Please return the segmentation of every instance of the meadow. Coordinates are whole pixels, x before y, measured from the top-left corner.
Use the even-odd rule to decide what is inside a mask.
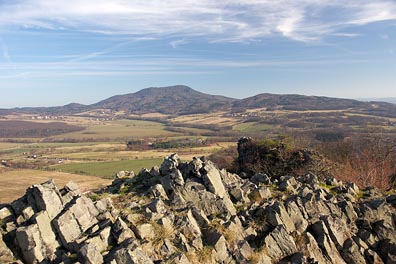
[[[59,187],[63,186],[70,181],[72,181],[78,184],[81,190],[85,191],[100,188],[108,185],[112,182],[108,179],[104,179],[92,176],[83,176],[75,174],[65,173],[53,171],[45,171],[29,169],[8,169],[4,171],[0,171],[0,184],[1,188],[0,195],[0,203],[8,203],[23,195],[28,187],[34,184],[42,183],[50,179],[53,179]]]
[[[150,170],[154,166],[159,166],[162,162],[163,159],[143,159],[141,160],[124,160],[108,162],[98,162],[78,163],[74,163],[52,166],[51,169],[56,171],[69,173],[74,174],[94,176],[101,178],[108,179],[113,179],[116,172],[124,170],[127,171],[134,171],[137,175],[142,168],[146,168]]]

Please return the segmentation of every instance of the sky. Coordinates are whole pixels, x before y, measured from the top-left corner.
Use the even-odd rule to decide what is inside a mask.
[[[187,85],[202,92],[238,98],[244,98],[261,93],[271,93],[317,95],[348,98],[371,98],[396,97],[396,0],[177,0],[0,0],[0,108],[64,105],[73,102],[90,104],[114,95],[134,92],[147,87],[158,87],[179,84]]]

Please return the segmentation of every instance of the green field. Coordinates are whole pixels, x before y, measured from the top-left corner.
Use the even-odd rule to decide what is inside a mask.
[[[88,126],[87,128],[81,131],[66,134],[58,135],[51,138],[58,139],[65,138],[81,140],[84,139],[92,139],[96,140],[105,139],[111,140],[123,138],[130,139],[135,138],[154,137],[167,136],[178,135],[178,133],[171,132],[165,130],[165,125],[161,123],[148,121],[136,120],[119,120],[115,121],[107,121],[100,124]]]
[[[0,142],[0,150],[4,150],[18,147],[24,144],[20,143],[12,143],[4,142]]]
[[[235,130],[246,133],[252,133],[270,130],[272,128],[274,128],[271,125],[261,124],[254,122],[245,122],[247,123],[243,123],[233,126],[233,130]]]
[[[75,174],[95,176],[108,179],[114,177],[115,173],[121,170],[131,171],[132,169],[136,174],[143,168],[151,169],[151,167],[160,165],[164,159],[145,159],[141,160],[127,160],[108,162],[101,162],[79,163],[66,164],[53,166],[50,168],[57,171],[71,173]]]

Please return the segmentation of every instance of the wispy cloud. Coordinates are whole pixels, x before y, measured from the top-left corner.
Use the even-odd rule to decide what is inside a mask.
[[[180,39],[172,41],[169,43],[173,48],[177,48],[179,46],[184,45],[190,43],[187,40],[183,39]]]
[[[133,60],[126,60],[123,58],[111,58],[107,60],[103,60],[99,63],[87,60],[79,60],[63,62],[38,62],[20,63],[16,64],[17,74],[7,72],[9,66],[0,64],[0,79],[39,78],[45,78],[79,76],[96,76],[100,77],[117,76],[152,75],[191,75],[195,74],[206,75],[212,75],[229,69],[244,68],[254,68],[255,70],[275,67],[284,69],[302,66],[338,65],[371,63],[376,62],[372,60],[356,59],[327,58],[307,60],[290,60],[284,59],[262,60],[238,60],[216,59],[204,59],[188,57],[165,57],[161,58],[157,57],[137,57]]]
[[[27,30],[36,29],[42,29],[64,31],[68,30],[100,33],[105,34],[123,34],[149,38],[153,37],[170,36],[180,39],[195,37],[200,37],[212,42],[221,41],[230,42],[243,41],[250,41],[276,35],[299,41],[314,41],[352,26],[358,26],[376,22],[396,19],[396,2],[392,0],[282,0],[275,1],[263,0],[202,0],[198,1],[194,0],[95,0],[15,0],[15,1],[0,1],[0,27],[16,27]],[[175,47],[182,42],[176,40],[171,45]],[[355,33],[348,33],[347,37]]]

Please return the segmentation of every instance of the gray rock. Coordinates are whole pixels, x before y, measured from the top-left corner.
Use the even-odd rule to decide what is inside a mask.
[[[123,178],[129,175],[129,172],[125,171],[118,171],[115,176],[117,178],[115,179]]]
[[[112,231],[113,235],[116,240],[117,244],[120,244],[126,240],[131,238],[135,238],[135,234],[121,218],[117,218],[117,219],[112,227]]]
[[[265,247],[269,257],[274,261],[278,261],[287,256],[289,256],[297,252],[297,249],[293,239],[287,232],[283,225],[279,225],[269,234],[264,238]]]
[[[311,226],[315,238],[324,255],[334,263],[345,263],[345,262],[338,251],[337,248],[330,238],[329,232],[327,228],[325,223],[323,221],[319,221],[314,224]]]
[[[39,263],[43,261],[46,257],[46,253],[45,252],[41,241],[42,241],[37,225],[30,225],[25,227],[19,227],[16,232],[16,238],[17,242],[22,254],[24,262],[29,264],[32,263]]]
[[[118,250],[113,254],[113,260],[116,262],[111,262],[109,263],[124,264],[153,264],[153,262],[141,249],[137,248],[131,250],[127,248],[122,248]]]
[[[93,264],[99,264],[104,263],[104,262],[103,258],[98,249],[97,249],[95,244],[91,243],[85,245],[79,250],[78,255],[78,259],[82,262],[80,263]]]
[[[143,223],[145,224],[136,225],[138,226],[134,227],[134,231],[136,231],[135,233],[137,234],[140,239],[145,239],[150,240],[154,239],[155,235],[154,228],[151,224],[147,223]]]
[[[4,207],[0,209],[0,221],[3,223],[5,223],[12,220],[14,218],[12,213],[9,208],[5,207]]]
[[[278,202],[276,202],[272,205],[267,207],[266,210],[266,215],[268,223],[269,223],[274,227],[280,226],[282,225],[286,230],[289,234],[295,231],[296,229],[294,224],[292,220],[286,210],[283,204]]]
[[[201,159],[196,157],[193,157],[192,161],[188,163],[187,167],[186,168],[183,172],[183,174],[190,175],[192,175],[196,177],[200,177],[201,175],[200,171],[203,165],[203,163]]]
[[[55,229],[59,236],[63,246],[69,249],[72,248],[70,244],[80,237],[83,231],[80,226],[73,214],[71,210],[67,210],[58,217],[52,222]]]
[[[361,264],[365,264],[366,262],[364,255],[364,253],[360,251],[359,246],[355,243],[353,239],[346,239],[345,242],[341,251],[341,253],[346,263]]]
[[[165,158],[163,162],[160,167],[160,172],[162,175],[166,175],[170,173],[172,171],[176,170],[181,162],[179,156],[175,153]]]
[[[42,245],[44,249],[46,257],[47,256],[54,256],[57,249],[60,245],[57,239],[51,224],[51,221],[47,211],[42,211],[35,215],[34,220],[38,228],[42,242]]]
[[[9,249],[5,243],[4,243],[2,234],[0,232],[0,263],[9,263],[13,262],[14,258],[14,257],[12,253]]]
[[[204,183],[204,184],[207,189],[207,190],[220,197],[221,198],[227,197],[227,193],[222,181],[220,174],[220,173],[213,163],[209,162],[208,162],[204,164],[203,171],[206,173],[202,176]]]
[[[280,178],[279,189],[283,191],[287,191],[293,193],[294,193],[296,188],[298,184],[294,177],[290,176],[283,176]]]
[[[148,205],[147,206],[151,211],[160,214],[165,214],[167,210],[165,205],[163,201],[161,199],[157,198],[156,198]]]
[[[63,204],[62,199],[60,193],[55,184],[53,180],[51,180],[39,185],[34,185],[27,190],[27,196],[29,204],[34,208],[37,208],[37,211],[46,211],[51,219],[55,218],[63,209]]]
[[[161,184],[157,184],[151,187],[150,188],[149,193],[151,193],[154,197],[159,198],[165,200],[169,200],[169,199],[164,188]]]

